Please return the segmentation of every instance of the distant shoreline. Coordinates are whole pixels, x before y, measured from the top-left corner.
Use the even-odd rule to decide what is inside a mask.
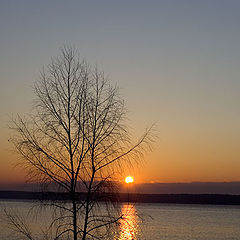
[[[240,195],[218,194],[151,194],[123,193],[119,193],[117,199],[113,198],[120,202],[150,203],[157,203],[180,204],[192,204],[213,205],[240,205]],[[0,200],[44,200],[57,200],[62,201],[60,200],[68,201],[70,198],[67,193],[45,192],[44,193],[40,192],[18,191],[0,191]],[[115,195],[113,193],[104,194],[104,195],[101,199],[111,198]],[[79,200],[84,200],[87,193],[78,193]]]

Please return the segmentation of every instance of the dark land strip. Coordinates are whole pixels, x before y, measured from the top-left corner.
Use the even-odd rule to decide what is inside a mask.
[[[151,203],[161,203],[184,204],[199,204],[222,205],[240,205],[240,195],[235,195],[213,194],[148,194],[126,193],[121,193],[117,194],[109,193],[102,194],[98,194],[93,197],[98,201],[111,201],[128,202]],[[45,200],[53,200],[66,201],[70,200],[70,195],[66,193],[46,192],[40,192],[18,191],[0,191],[0,199],[25,200],[38,200],[42,201]],[[77,195],[79,201],[86,199],[86,193],[82,193],[78,192]]]

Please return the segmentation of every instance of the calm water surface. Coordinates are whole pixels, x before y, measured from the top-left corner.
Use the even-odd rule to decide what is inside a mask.
[[[240,207],[236,206],[217,206],[195,205],[154,204],[138,204],[134,205],[128,204],[121,204],[121,210],[124,215],[125,213],[126,219],[121,221],[119,227],[114,236],[115,240],[128,240],[132,239],[161,240],[240,240]],[[27,213],[28,209],[33,206],[33,202],[0,201],[0,206],[7,206],[13,208],[17,208],[19,213]],[[6,227],[4,222],[0,222],[0,239],[4,239],[13,240],[9,238],[9,231]],[[31,220],[30,223],[35,230],[39,227],[40,223],[44,225],[44,224],[50,216],[50,212],[40,219],[36,221]],[[0,210],[0,219],[3,214],[2,210]]]

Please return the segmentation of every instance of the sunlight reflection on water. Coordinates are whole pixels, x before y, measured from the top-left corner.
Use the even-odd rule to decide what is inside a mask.
[[[132,204],[124,204],[121,209],[123,217],[120,222],[120,235],[118,239],[121,240],[129,240],[136,239],[136,237],[138,230],[138,221],[137,217],[136,210],[135,206]]]

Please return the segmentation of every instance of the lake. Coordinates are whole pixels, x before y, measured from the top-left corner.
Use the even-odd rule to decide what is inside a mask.
[[[141,239],[152,240],[218,240],[240,240],[240,206],[196,205],[164,204],[149,204],[145,203],[131,204],[122,204],[121,206],[121,211],[127,214],[126,220],[120,222],[119,227],[114,235],[115,240]],[[29,208],[33,206],[35,202],[13,201],[0,201],[0,205],[17,209],[19,214],[26,214]],[[40,219],[36,219],[29,221],[34,232],[42,224],[46,223],[50,215],[49,211],[45,216]],[[2,221],[0,223],[0,239],[4,239],[12,240],[16,238],[10,238],[9,229],[5,227],[6,222]],[[1,219],[3,215],[3,211],[1,207],[0,214]]]

